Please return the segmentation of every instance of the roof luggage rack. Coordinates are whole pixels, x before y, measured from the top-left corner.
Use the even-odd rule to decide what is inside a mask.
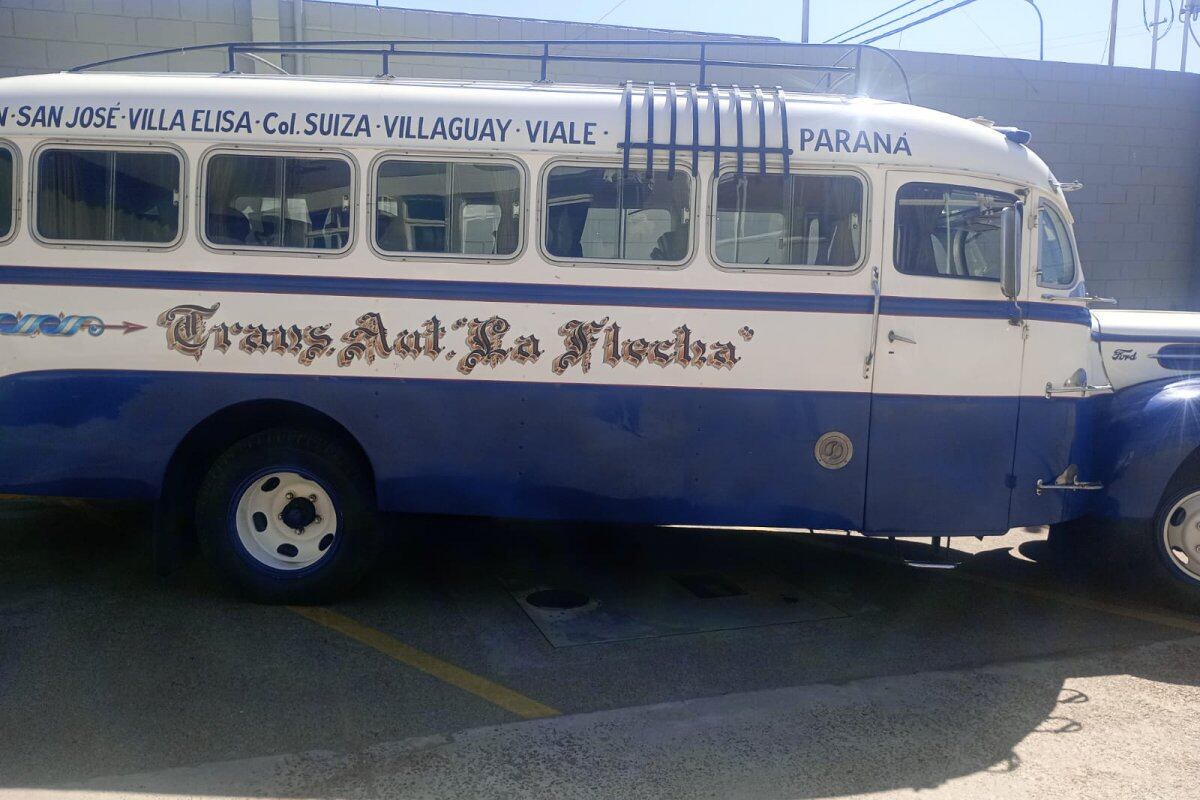
[[[744,38],[679,40],[631,39],[618,40],[546,39],[343,40],[272,42],[228,42],[158,50],[102,60],[73,67],[68,72],[81,72],[143,59],[209,51],[224,51],[226,72],[237,73],[238,55],[262,62],[270,55],[311,55],[371,56],[380,59],[380,78],[390,78],[393,59],[438,57],[530,62],[538,65],[540,82],[551,81],[550,65],[561,63],[652,65],[698,69],[696,88],[708,91],[712,69],[754,69],[783,70],[807,77],[802,91],[858,95],[884,84],[871,85],[874,73],[866,68],[880,63],[896,72],[904,101],[911,102],[911,91],[906,73],[893,54],[868,45],[834,44],[809,44]],[[720,48],[749,47],[796,52],[797,61],[752,61],[718,57]],[[566,52],[569,47],[603,50],[610,47],[692,49],[678,56],[632,56],[596,53]]]
[[[646,150],[646,172],[653,172],[655,151],[667,152],[668,158],[668,179],[673,178],[676,166],[677,154],[682,151],[691,154],[693,167],[698,169],[701,153],[712,153],[714,174],[719,170],[723,153],[734,153],[736,157],[736,173],[744,173],[747,154],[753,153],[756,157],[759,174],[767,174],[767,155],[781,155],[784,174],[790,174],[790,158],[789,133],[785,91],[776,85],[769,94],[778,111],[779,127],[779,146],[768,146],[767,95],[757,84],[748,99],[737,84],[728,87],[727,96],[734,110],[736,139],[732,145],[723,145],[721,137],[721,105],[723,97],[721,88],[712,85],[705,89],[711,101],[713,128],[713,144],[700,144],[701,120],[699,109],[700,86],[690,83],[685,92],[679,92],[675,83],[668,83],[666,90],[666,106],[669,112],[668,140],[655,141],[655,102],[657,90],[653,81],[645,85],[646,141],[637,143],[632,137],[635,84],[631,81],[624,85],[623,101],[625,112],[623,141],[617,145],[623,152],[623,171],[629,172],[633,150]],[[757,144],[750,146],[746,141],[743,102],[747,98],[757,110]],[[691,109],[691,141],[683,142],[678,139],[679,98]]]

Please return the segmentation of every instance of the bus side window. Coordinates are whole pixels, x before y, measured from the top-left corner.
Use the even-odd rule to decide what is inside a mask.
[[[220,247],[268,249],[345,251],[350,245],[351,219],[351,167],[344,159],[324,157],[216,154],[208,160],[205,174],[204,235],[208,244]]]
[[[50,241],[170,245],[178,239],[180,231],[181,160],[174,152],[108,151],[63,148],[42,151],[38,156],[36,192],[36,231],[41,238]]]
[[[1039,212],[1039,237],[1038,282],[1040,286],[1060,288],[1069,287],[1074,284],[1076,273],[1076,260],[1068,226],[1058,212],[1050,205],[1042,202]]]
[[[0,145],[0,241],[7,239],[13,231],[15,219],[15,189],[14,182],[15,176],[14,157],[12,151]]]
[[[480,256],[512,256],[520,248],[521,171],[511,164],[418,161],[403,159],[387,159],[379,164],[376,176],[375,241],[378,250],[389,254],[422,253]]]
[[[918,182],[904,184],[897,193],[894,242],[894,263],[898,271],[904,274],[950,278],[999,281],[1001,277],[1001,249],[1000,210],[1015,203],[1017,199],[1014,195],[973,187]]]
[[[859,263],[862,254],[864,203],[864,183],[858,176],[809,174],[726,174],[719,177],[717,188],[714,255],[719,264],[744,265],[850,268]]]
[[[560,166],[552,168],[547,176],[544,244],[547,254],[555,258],[615,261],[681,263],[689,258],[691,246],[692,177],[686,170],[677,169],[671,178],[665,170],[644,171],[605,167]]]

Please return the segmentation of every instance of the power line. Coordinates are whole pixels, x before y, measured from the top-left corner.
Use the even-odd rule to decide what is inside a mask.
[[[948,0],[935,0],[925,5],[875,26],[851,35],[842,39],[839,43],[847,43],[847,40],[858,37],[868,35],[875,31],[882,29],[927,10]]]
[[[593,24],[599,24],[622,6],[627,0],[620,0],[616,4],[598,18]]]
[[[871,44],[879,40],[884,39],[908,29],[932,20],[977,1],[975,0],[962,0],[954,5],[936,12],[930,15],[900,27],[891,30],[862,41],[858,44]],[[935,2],[929,5],[936,5]]]
[[[906,1],[871,18],[857,24],[825,40],[825,43],[830,43],[837,39],[839,39],[855,30],[871,23],[893,12],[901,9],[918,1],[919,0],[906,0]]]

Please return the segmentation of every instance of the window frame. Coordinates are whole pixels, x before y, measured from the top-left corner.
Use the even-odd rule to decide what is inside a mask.
[[[710,191],[708,214],[710,219],[708,241],[708,255],[714,265],[723,271],[740,273],[744,272],[789,274],[794,273],[833,275],[852,275],[863,269],[871,257],[873,185],[870,176],[865,170],[854,167],[830,167],[812,168],[789,165],[789,174],[793,176],[805,175],[843,177],[847,175],[857,177],[863,190],[862,199],[862,240],[859,260],[854,265],[843,267],[808,265],[789,265],[783,264],[757,265],[722,261],[717,254],[717,226],[719,182],[725,175],[738,174],[736,167],[727,164],[709,181]],[[769,165],[765,174],[785,174],[781,166]],[[744,170],[742,174],[762,174],[761,170]]]
[[[513,155],[484,153],[476,154],[450,153],[434,151],[387,150],[375,155],[368,164],[366,231],[370,249],[379,258],[398,262],[435,260],[503,264],[515,261],[523,256],[528,246],[528,224],[533,209],[529,170],[524,161]],[[445,163],[452,162],[489,165],[499,163],[513,165],[518,169],[519,183],[518,203],[521,212],[518,223],[518,247],[509,255],[428,252],[420,251],[387,251],[378,246],[376,235],[378,200],[379,171],[384,161],[405,161],[427,163]]]
[[[1002,282],[1002,277],[995,278],[971,275],[957,275],[948,273],[926,274],[906,272],[899,267],[897,259],[897,221],[900,195],[905,187],[915,184],[936,185],[992,194],[1004,194],[1013,197],[1015,203],[1020,203],[1028,198],[1021,193],[1024,187],[1006,188],[996,188],[988,186],[979,186],[979,182],[1003,184],[1004,180],[990,177],[976,177],[972,174],[950,174],[930,173],[929,177],[914,177],[903,180],[892,193],[891,222],[886,233],[889,244],[891,266],[894,272],[907,278],[964,281],[970,284],[999,286]],[[1022,210],[1018,227],[1021,232],[1021,243],[1018,249],[1019,268],[1024,275],[1027,245],[1026,226],[1029,209],[1027,202]],[[970,185],[958,181],[971,181]]]
[[[1037,215],[1036,238],[1037,260],[1034,269],[1037,287],[1059,290],[1070,290],[1078,284],[1082,272],[1073,227],[1070,223],[1067,215],[1055,204],[1043,196],[1039,201],[1037,207]],[[1041,215],[1044,210],[1048,210],[1057,217],[1067,235],[1073,267],[1073,274],[1070,282],[1064,284],[1044,282],[1043,278],[1041,258],[1042,231],[1041,226]]]
[[[688,250],[685,257],[679,261],[623,260],[596,258],[566,258],[550,254],[545,244],[548,216],[548,183],[551,171],[556,168],[567,167],[610,169],[621,169],[624,163],[619,159],[603,158],[591,159],[575,157],[552,158],[543,165],[540,176],[537,209],[538,219],[537,234],[539,255],[548,263],[576,267],[585,267],[677,271],[688,268],[698,255],[699,250],[697,238],[700,227],[698,223],[700,194],[702,179],[700,172],[690,161],[677,155],[675,169],[686,172],[691,177],[691,220],[689,226]],[[667,158],[656,158],[653,165],[655,170],[666,170],[669,166]],[[635,161],[629,165],[629,172],[644,171],[644,159],[640,164]]]
[[[0,149],[8,152],[12,160],[11,210],[10,227],[7,233],[0,237],[0,246],[7,244],[16,237],[20,222],[20,208],[22,203],[21,182],[21,165],[20,152],[13,142],[0,138]]]
[[[170,143],[116,142],[105,140],[47,140],[39,144],[30,157],[30,181],[28,191],[30,233],[33,239],[43,246],[64,249],[74,249],[78,248],[154,252],[170,251],[179,248],[186,237],[188,225],[187,207],[189,202],[190,173],[188,159],[183,149]],[[175,156],[179,164],[179,223],[175,238],[171,241],[162,243],[76,239],[72,240],[54,239],[42,236],[38,229],[37,201],[41,170],[41,157],[47,150],[76,150],[81,151],[167,153]]]
[[[224,255],[240,255],[286,257],[305,257],[321,259],[335,259],[347,257],[357,247],[360,224],[358,217],[361,206],[359,193],[360,181],[357,161],[349,151],[336,148],[323,148],[287,147],[269,148],[253,145],[219,144],[206,149],[200,158],[197,173],[198,190],[196,200],[197,226],[197,238],[202,247],[212,252]],[[207,172],[211,158],[222,155],[259,156],[282,158],[320,158],[340,160],[350,166],[349,198],[351,216],[347,244],[339,250],[220,244],[211,242],[207,239],[207,199],[208,195]]]

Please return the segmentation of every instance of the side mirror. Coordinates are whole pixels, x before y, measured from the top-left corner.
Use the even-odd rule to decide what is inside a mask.
[[[1023,203],[1019,201],[1010,206],[1003,208],[1000,215],[1001,243],[1001,283],[1003,294],[1014,301],[1019,295],[1021,287],[1021,261],[1020,254],[1022,234],[1022,219]]]

